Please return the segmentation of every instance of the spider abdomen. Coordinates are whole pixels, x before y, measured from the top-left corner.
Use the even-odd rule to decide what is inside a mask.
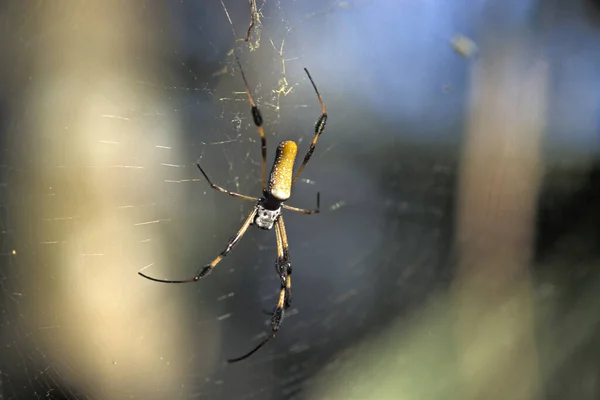
[[[276,151],[275,160],[270,175],[268,184],[267,193],[276,200],[281,202],[290,198],[291,194],[293,172],[294,164],[297,153],[297,144],[293,141],[282,141],[278,146]]]

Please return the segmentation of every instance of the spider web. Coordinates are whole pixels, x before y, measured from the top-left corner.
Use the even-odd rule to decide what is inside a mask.
[[[469,37],[486,1],[473,2],[467,13],[455,2],[377,0],[279,1],[186,0],[178,2],[65,2],[63,8],[9,1],[1,13],[12,41],[4,37],[5,54],[14,64],[2,71],[3,157],[0,180],[3,273],[0,277],[2,358],[0,366],[0,399],[166,399],[324,399],[327,378],[340,373],[363,342],[407,320],[448,284],[454,201],[469,61],[454,54],[449,40],[458,32]],[[293,301],[276,338],[245,362],[227,366],[223,360],[248,352],[270,329],[268,313],[276,303],[280,283],[273,267],[276,254],[274,233],[252,228],[210,275],[195,285],[164,285],[142,279],[137,271],[160,278],[186,279],[222,251],[253,205],[212,191],[195,166],[198,159],[214,183],[243,194],[260,197],[260,143],[233,51],[239,54],[250,88],[264,116],[269,166],[277,143],[285,139],[298,141],[301,160],[310,143],[321,108],[302,67],[309,68],[329,111],[329,123],[288,204],[312,209],[317,192],[321,192],[322,212],[317,217],[285,213],[293,267]],[[387,353],[387,347],[367,350],[376,355]]]
[[[287,9],[277,2],[257,1],[249,42],[235,40],[227,26],[226,6],[239,39],[251,21],[248,5],[224,4],[219,1],[150,5],[134,9],[113,5],[93,7],[79,4],[57,11],[41,5],[34,10],[13,3],[6,12],[21,24],[12,26],[33,49],[18,60],[24,71],[15,76],[27,90],[10,103],[11,112],[20,117],[8,120],[3,183],[2,255],[8,264],[2,280],[3,396],[10,398],[258,398],[279,397],[285,381],[273,387],[260,383],[249,390],[241,383],[278,377],[270,367],[251,375],[255,362],[276,364],[283,354],[302,353],[308,345],[303,335],[285,338],[229,376],[222,360],[246,352],[269,327],[261,310],[270,310],[276,300],[278,281],[271,266],[275,256],[274,233],[252,230],[203,285],[173,286],[153,284],[135,274],[140,270],[155,276],[189,276],[219,252],[253,206],[213,193],[194,165],[198,158],[214,181],[232,190],[256,196],[260,193],[260,146],[239,72],[232,56],[232,46],[237,49],[255,97],[263,112],[271,157],[277,141],[294,138],[305,152],[319,112],[318,102],[302,69],[305,62],[318,77],[318,64],[306,57],[293,25],[311,24],[330,13],[346,9],[350,4],[331,3],[319,8],[298,5]],[[337,191],[345,184],[372,194],[377,191],[355,166],[346,171],[338,156],[328,163],[338,141],[325,137],[295,191],[294,206],[313,208],[317,190],[322,190],[330,220],[344,211],[345,203],[361,200]],[[320,274],[320,264],[331,264],[330,273],[342,273],[339,243],[325,245],[324,228],[333,221],[290,215],[286,219],[295,264],[315,265],[298,274],[295,301],[301,303]],[[303,313],[292,307],[284,325],[314,323],[317,317],[298,318],[311,312],[308,306]],[[345,253],[344,259],[360,258],[376,247],[376,234],[360,250]],[[326,285],[329,298],[348,291],[344,282]],[[356,219],[375,232],[381,221],[366,215]],[[6,81],[6,93],[17,93],[18,86]],[[344,231],[329,232],[343,239]]]

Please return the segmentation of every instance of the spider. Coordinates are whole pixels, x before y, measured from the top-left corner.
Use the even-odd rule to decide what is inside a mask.
[[[250,226],[255,225],[259,228],[266,230],[275,229],[277,252],[275,267],[280,279],[280,291],[277,304],[271,318],[271,333],[253,349],[242,356],[227,360],[231,363],[246,359],[256,352],[275,336],[280,327],[285,309],[289,308],[291,303],[291,281],[292,267],[288,247],[288,243],[282,211],[284,209],[305,214],[315,214],[320,212],[320,193],[317,193],[317,207],[313,209],[303,209],[283,204],[290,198],[292,186],[298,179],[315,150],[316,144],[325,127],[328,115],[322,98],[308,70],[304,69],[315,91],[321,107],[321,115],[316,123],[314,137],[299,169],[293,175],[293,168],[297,153],[297,144],[293,141],[281,141],[277,148],[274,162],[268,181],[266,173],[266,154],[267,148],[262,115],[251,93],[239,59],[236,54],[236,61],[241,73],[251,110],[252,117],[261,139],[262,164],[262,198],[256,198],[227,190],[213,183],[198,162],[198,168],[212,189],[231,196],[256,203],[254,207],[236,234],[232,237],[223,251],[207,265],[199,269],[198,273],[191,278],[182,280],[166,280],[154,278],[139,272],[142,277],[153,281],[165,283],[191,283],[196,282],[211,272],[222,259],[227,256],[232,249],[240,240]]]

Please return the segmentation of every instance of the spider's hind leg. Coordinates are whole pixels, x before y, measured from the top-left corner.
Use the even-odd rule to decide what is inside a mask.
[[[275,232],[276,236],[278,257],[276,263],[276,269],[279,275],[281,286],[277,304],[272,314],[271,321],[271,333],[251,351],[240,357],[228,360],[231,363],[240,361],[246,359],[257,351],[262,347],[270,340],[274,338],[280,327],[284,316],[285,309],[289,308],[291,300],[291,263],[288,250],[285,228],[282,215],[277,220],[275,226]]]
[[[292,268],[291,259],[289,253],[288,243],[283,216],[280,216],[276,223],[277,246],[278,256],[275,265],[276,270],[280,278],[281,288],[285,292],[284,303],[284,309],[290,308],[291,302],[291,280]]]
[[[284,305],[284,309],[288,309],[291,304],[291,277],[292,269],[291,262],[289,257],[289,253],[286,248],[284,251],[284,255],[282,258],[278,257],[276,261],[275,266],[277,272],[280,278],[281,285],[281,289],[285,291]]]

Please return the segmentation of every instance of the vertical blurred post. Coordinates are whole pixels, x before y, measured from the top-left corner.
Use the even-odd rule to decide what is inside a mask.
[[[473,399],[535,399],[539,394],[538,366],[533,335],[532,286],[528,269],[531,261],[536,207],[541,170],[540,145],[545,119],[548,72],[545,62],[530,55],[536,51],[521,34],[507,41],[490,41],[482,46],[484,51],[473,70],[471,107],[461,167],[457,220],[456,248],[458,259],[458,272],[454,286],[458,355],[466,394]]]
[[[161,178],[152,173],[158,144],[176,143],[178,126],[160,92],[149,90],[139,82],[156,81],[158,51],[169,34],[154,26],[161,5],[116,0],[83,2],[70,0],[59,4],[41,2],[27,12],[29,16],[21,30],[29,30],[32,71],[19,119],[28,126],[24,130],[32,146],[19,156],[33,173],[23,185],[36,194],[20,200],[31,203],[31,209],[20,211],[20,232],[27,231],[34,248],[29,254],[31,262],[13,278],[19,281],[23,293],[19,320],[35,349],[31,353],[61,378],[49,383],[61,389],[66,385],[90,398],[118,399],[131,398],[156,399],[187,397],[193,388],[182,387],[190,361],[189,347],[194,341],[182,327],[188,316],[177,300],[164,301],[166,286],[150,284],[135,273],[149,263],[165,264],[165,245],[160,235],[143,228],[153,224],[152,208],[152,201],[160,196]],[[208,340],[212,353],[200,356],[208,363],[215,358],[218,347]],[[170,200],[180,202],[181,191],[179,186],[169,191]],[[145,112],[156,109],[151,131]],[[38,371],[24,371],[30,382],[38,379]],[[167,157],[180,159],[176,145]],[[194,373],[202,374],[203,370],[195,367]]]

